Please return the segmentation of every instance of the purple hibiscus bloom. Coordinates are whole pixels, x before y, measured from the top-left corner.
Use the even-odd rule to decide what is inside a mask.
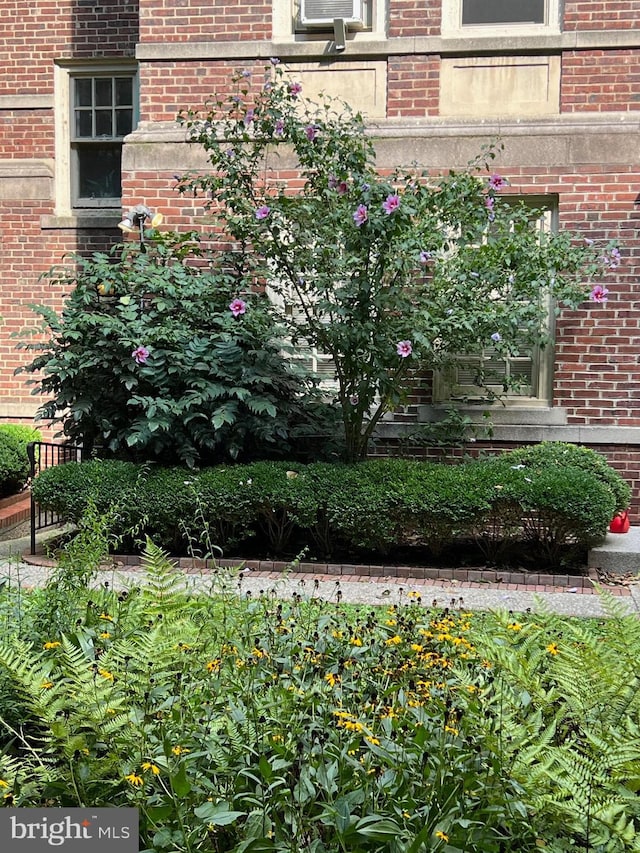
[[[401,358],[406,358],[412,354],[412,344],[410,340],[399,341],[396,347],[397,353]]]
[[[247,303],[243,300],[237,297],[232,300],[232,301],[229,305],[229,309],[234,317],[238,317],[246,313],[247,307]]]
[[[366,205],[360,204],[355,212],[354,211],[353,218],[355,223],[358,227],[364,224],[368,219],[368,211]]]
[[[383,208],[384,212],[388,215],[392,213],[397,210],[400,204],[400,197],[396,194],[390,194],[383,203]]]
[[[592,290],[589,296],[590,300],[597,303],[606,303],[608,296],[609,292],[607,288],[601,285],[595,285]]]
[[[148,349],[144,345],[139,345],[131,354],[137,364],[141,365],[146,363],[150,354]]]

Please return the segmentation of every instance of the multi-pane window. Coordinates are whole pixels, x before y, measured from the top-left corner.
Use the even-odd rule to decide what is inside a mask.
[[[462,0],[462,26],[500,24],[545,24],[545,0],[493,0]]]
[[[531,405],[548,405],[551,393],[551,375],[553,364],[553,349],[550,345],[544,349],[537,348],[533,351],[524,344],[517,355],[506,356],[489,345],[477,351],[456,356],[452,363],[435,378],[435,398],[440,401],[483,402],[493,397],[498,397],[507,402]],[[530,197],[514,201],[524,201],[526,205],[536,211],[531,220],[531,227],[540,232],[553,230],[556,226],[556,203],[554,199]],[[544,292],[540,298],[547,302],[549,314],[548,326],[550,332],[553,316],[551,300]]]
[[[442,0],[442,10],[441,27],[443,36],[466,37],[472,38],[490,35],[523,35],[541,32],[560,32],[560,0]]]
[[[71,80],[70,102],[71,110],[71,130],[70,134],[71,154],[72,203],[74,207],[99,207],[119,205],[121,194],[121,159],[123,138],[133,130],[137,119],[136,106],[135,76],[130,73],[73,76]]]

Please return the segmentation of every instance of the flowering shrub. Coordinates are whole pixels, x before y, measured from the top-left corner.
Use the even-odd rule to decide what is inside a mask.
[[[230,299],[237,282],[213,260],[204,265],[196,234],[179,235],[151,228],[145,231],[145,243],[114,247],[113,253],[74,258],[74,265],[50,270],[48,278],[69,293],[60,316],[46,307],[37,309],[48,327],[49,339],[26,347],[39,354],[22,371],[38,374],[35,391],[46,398],[39,410],[39,418],[61,423],[64,438],[83,443],[87,454],[95,448],[103,455],[189,465],[294,453],[293,438],[301,434],[326,433],[328,408],[321,403],[305,373],[282,354],[284,338],[264,299],[249,295]]]
[[[503,200],[506,179],[489,168],[497,150],[489,148],[467,169],[436,178],[425,171],[399,169],[386,177],[375,170],[374,145],[361,116],[342,103],[325,97],[317,104],[305,99],[301,84],[292,81],[276,59],[256,82],[248,70],[235,75],[236,91],[227,98],[214,98],[205,113],[191,110],[179,116],[191,141],[203,145],[212,168],[210,173],[185,175],[177,185],[181,192],[202,197],[225,235],[233,240],[239,291],[256,281],[266,282],[287,308],[293,300],[299,310],[282,312],[292,338],[331,356],[335,368],[337,391],[349,462],[364,458],[374,428],[384,413],[402,402],[417,372],[442,367],[455,355],[492,345],[500,356],[521,354],[548,343],[548,300],[574,307],[587,300],[605,302],[608,291],[597,279],[621,263],[616,246],[599,247],[568,232],[541,234],[530,224],[541,213]],[[294,191],[278,171],[278,153],[295,156],[300,173],[300,189]],[[489,374],[477,377],[478,384],[492,384]]]

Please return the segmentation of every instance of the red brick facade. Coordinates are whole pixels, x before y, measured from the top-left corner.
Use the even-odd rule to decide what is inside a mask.
[[[561,25],[547,31],[464,35],[442,31],[442,8],[457,0],[386,0],[374,0],[371,31],[349,28],[346,50],[334,51],[332,29],[305,31],[294,25],[294,3],[278,0],[256,4],[184,0],[36,0],[29,5],[13,0],[2,4],[0,92],[0,260],[2,275],[0,362],[0,420],[30,420],[35,405],[23,380],[12,372],[25,359],[11,335],[33,322],[29,302],[59,305],[61,296],[37,279],[69,250],[92,251],[117,241],[121,208],[98,211],[64,209],[59,137],[69,116],[56,71],[137,58],[140,128],[124,143],[122,208],[141,201],[165,214],[173,227],[192,227],[203,214],[199,205],[174,193],[175,175],[199,161],[174,122],[179,109],[201,106],[208,97],[227,88],[231,70],[261,70],[271,56],[279,56],[293,71],[319,67],[330,72],[359,65],[375,71],[381,169],[418,160],[436,171],[464,165],[483,143],[499,134],[506,147],[498,168],[511,181],[511,192],[557,198],[559,226],[579,230],[592,239],[619,239],[624,263],[608,280],[609,302],[563,313],[558,321],[551,405],[500,419],[493,446],[548,438],[581,442],[602,450],[633,483],[640,507],[640,301],[637,284],[640,272],[640,164],[638,140],[640,136],[640,0],[564,1]],[[441,112],[444,63],[456,57],[539,57],[542,53],[561,63],[554,109],[514,111],[450,116]],[[398,423],[422,417],[430,402],[428,381]]]

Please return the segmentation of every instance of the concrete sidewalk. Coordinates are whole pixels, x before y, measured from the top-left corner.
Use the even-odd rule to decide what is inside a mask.
[[[419,594],[424,602],[440,607],[459,607],[482,610],[535,611],[545,608],[560,615],[588,617],[601,617],[607,615],[600,595],[593,589],[579,587],[535,588],[525,583],[513,584],[470,583],[453,579],[433,579],[400,577],[311,574],[307,572],[256,571],[247,568],[241,571],[185,569],[185,588],[208,592],[224,589],[240,595],[259,596],[317,598],[332,602],[356,603],[376,605],[405,602],[409,593]],[[29,550],[28,536],[19,539],[0,541],[0,578],[12,584],[31,587],[44,585],[53,570],[50,561],[40,557],[23,557]],[[138,567],[117,565],[112,569],[99,572],[96,583],[120,589],[144,583],[144,571]],[[616,604],[626,612],[640,614],[640,580],[635,582],[602,585],[615,599]],[[46,534],[39,540],[40,546],[48,538]]]

